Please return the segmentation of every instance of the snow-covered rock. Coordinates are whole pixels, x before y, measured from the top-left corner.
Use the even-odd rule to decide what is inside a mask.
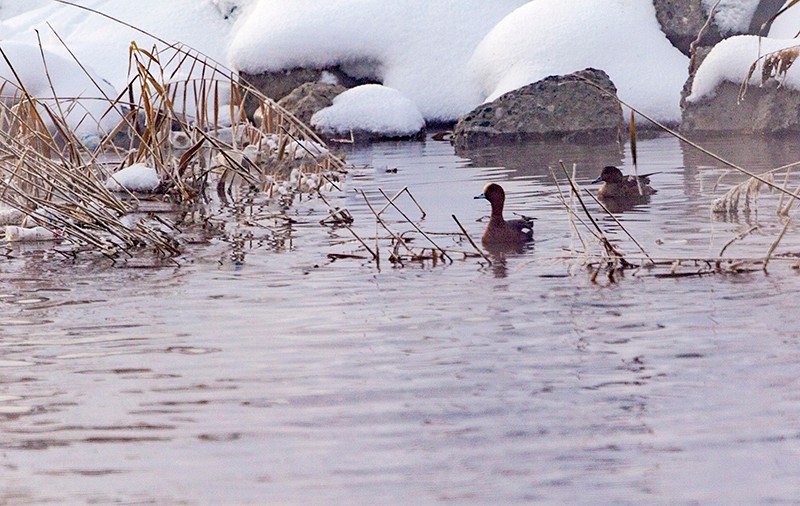
[[[50,241],[58,238],[57,234],[41,226],[37,226],[30,228],[10,225],[5,227],[5,237],[6,241],[13,242],[38,241]]]
[[[129,166],[115,173],[106,180],[105,187],[112,191],[121,191],[125,190],[133,192],[138,191],[146,192],[154,190],[159,184],[160,180],[156,169],[141,163],[137,163]]]
[[[762,55],[797,46],[800,42],[796,39],[782,39],[760,38],[750,35],[741,35],[724,40],[713,48],[696,72],[689,96],[685,99],[681,129],[686,132],[735,132],[777,135],[800,131],[800,69],[792,65],[785,74],[772,77],[762,84],[762,67],[758,66],[747,83],[747,89],[743,99],[739,101],[740,91],[752,65]],[[786,55],[792,56],[793,51]]]
[[[427,120],[455,120],[485,99],[467,65],[475,47],[487,32],[507,14],[529,0],[360,0],[333,0],[322,2],[315,0],[259,0],[246,15],[241,16],[230,44],[230,62],[235,69],[251,74],[288,69],[303,68],[319,69],[337,66],[355,78],[367,78],[397,90],[413,101]]]
[[[425,121],[415,103],[398,91],[389,87],[372,84],[353,88],[337,96],[330,107],[323,109],[312,116],[311,125],[327,135],[348,135],[352,130],[356,134],[368,134],[381,137],[407,137],[414,136],[421,132],[425,126]]]
[[[616,86],[621,99],[660,120],[677,122],[680,118],[679,96],[687,75],[688,59],[671,45],[659,28],[652,3],[640,0],[535,0],[517,9],[496,25],[477,48],[471,64],[489,101],[507,92],[551,75],[563,75],[588,67],[599,68],[606,71]]]

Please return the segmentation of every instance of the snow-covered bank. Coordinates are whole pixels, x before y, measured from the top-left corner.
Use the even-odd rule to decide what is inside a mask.
[[[308,0],[260,0],[250,14],[241,18],[231,42],[230,61],[235,68],[250,73],[296,67],[321,67],[342,65],[357,77],[369,77],[397,90],[415,103],[427,120],[454,120],[485,99],[468,68],[467,63],[474,49],[486,33],[507,14],[529,0],[440,0],[435,2],[428,0],[362,0],[358,1],[338,0],[323,2]]]
[[[591,66],[608,71],[620,91],[620,96],[663,120],[678,121],[680,90],[687,77],[688,60],[669,44],[656,22],[654,6],[640,0],[578,0],[570,2],[559,0],[513,1],[457,1],[398,0],[389,4],[380,0],[363,0],[356,3],[341,0],[320,5],[310,1],[260,0],[250,15],[242,18],[231,43],[230,59],[234,67],[251,73],[303,66],[361,65],[356,71],[385,83],[414,101],[427,120],[453,120],[487,99],[554,74],[565,74]]]
[[[79,136],[97,134],[99,124],[101,133],[111,131],[121,120],[120,114],[110,110],[106,101],[102,100],[103,96],[115,98],[116,92],[111,85],[100,78],[92,68],[86,68],[86,73],[75,61],[28,44],[12,42],[3,42],[1,48],[14,67],[10,68],[4,59],[0,61],[0,78],[11,83],[13,87],[6,86],[2,91],[2,97],[21,96],[21,90],[17,87],[24,88],[29,95],[40,99],[49,106],[56,110],[53,98],[58,97],[65,119],[70,127]],[[48,115],[42,115],[48,127],[54,128]],[[79,98],[83,100],[72,101]]]
[[[124,88],[128,81],[128,51],[132,40],[140,46],[149,49],[156,41],[140,32],[94,13],[73,6],[47,1],[37,8],[31,8],[14,17],[2,19],[0,31],[4,41],[15,41],[37,46],[36,30],[40,34],[43,48],[71,59],[63,43],[58,40],[59,36],[81,62],[91,67],[118,90]],[[84,0],[75,2],[130,24],[172,43],[179,42],[186,44],[222,62],[226,59],[227,46],[234,20],[225,18],[218,5],[206,0],[141,0],[131,1],[109,0]],[[28,3],[20,0],[6,0],[0,7],[0,15],[18,3]]]
[[[453,121],[486,101],[551,75],[563,75],[589,67],[606,70],[616,87],[621,99],[663,121],[680,122],[680,92],[688,76],[688,59],[670,44],[657,20],[651,0],[395,0],[332,0],[325,2],[314,0],[141,0],[132,3],[118,0],[76,0],[77,4],[101,11],[171,42],[180,41],[233,68],[252,74],[294,68],[338,67],[354,77],[369,78],[393,90],[405,113],[410,110],[408,100],[426,121]],[[100,80],[110,82],[118,92],[128,83],[128,50],[132,41],[147,49],[155,40],[117,22],[73,6],[45,0],[0,0],[0,35],[4,43],[15,42],[37,47],[36,29],[46,50],[71,59],[57,35]],[[703,70],[692,97],[709,96],[719,80],[732,80],[755,59],[750,42],[737,41],[720,48]],[[720,30],[734,33],[746,28],[760,4],[758,0],[720,0],[713,17]],[[336,122],[363,121],[379,125],[388,110],[371,107],[375,97],[362,93],[349,98],[348,110],[356,110],[357,100],[365,101],[350,118],[338,110]],[[777,20],[769,36],[787,39],[797,33],[800,9],[795,9]],[[39,72],[36,61],[11,61],[21,67],[32,65],[31,74]],[[717,0],[702,0],[706,14]],[[765,41],[765,47],[777,47],[784,43]]]

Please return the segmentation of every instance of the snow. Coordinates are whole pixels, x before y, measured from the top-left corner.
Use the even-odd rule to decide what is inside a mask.
[[[43,227],[39,226],[31,228],[27,228],[19,226],[5,226],[5,239],[10,242],[37,241],[47,241],[54,240],[58,237],[55,233]]]
[[[769,38],[786,39],[795,38],[800,30],[800,5],[790,8],[773,21],[768,34]]]
[[[129,166],[113,174],[105,183],[106,188],[112,191],[123,191],[123,189],[130,191],[152,191],[159,185],[160,181],[156,169],[141,163],[137,163]]]
[[[722,35],[727,35],[733,33],[745,33],[749,28],[750,23],[755,12],[758,7],[760,0],[719,0],[714,16],[714,22],[719,28]],[[708,15],[718,0],[703,0],[702,5]]]
[[[591,66],[608,72],[622,99],[660,120],[680,121],[680,91],[687,77],[688,59],[670,45],[658,26],[652,1],[641,0],[349,0],[75,0],[80,5],[96,9],[171,42],[180,41],[237,70],[255,73],[298,67],[339,67],[357,77],[366,77],[381,83],[384,87],[356,89],[316,118],[317,124],[332,129],[386,130],[391,135],[418,129],[420,116],[427,121],[451,121],[504,93],[551,75],[566,74]],[[5,50],[38,93],[50,93],[43,76],[34,29],[39,31],[58,94],[99,94],[75,66],[56,33],[102,84],[118,92],[128,84],[128,50],[133,39],[141,47],[150,49],[154,39],[102,16],[49,0],[0,0],[0,35]],[[722,29],[738,30],[750,21],[757,0],[722,0],[715,18]],[[793,26],[791,12],[772,27],[775,33]],[[706,9],[715,1],[703,0]]]
[[[362,130],[394,136],[408,136],[416,134],[424,128],[425,120],[414,102],[395,89],[383,85],[370,84],[352,88],[335,97],[331,106],[317,112],[311,119],[311,125],[323,132],[331,134],[343,134],[355,130]]]
[[[676,122],[680,120],[679,96],[688,73],[688,59],[670,44],[658,25],[652,3],[639,0],[536,0],[525,5],[507,16],[486,36],[477,49],[471,63],[489,101],[505,93],[552,75],[566,74],[589,67],[605,70],[615,85],[622,100],[660,120]]]
[[[788,47],[794,46],[800,43],[797,39],[784,39],[762,38],[752,35],[739,35],[724,40],[715,46],[697,70],[693,83],[691,93],[686,99],[690,102],[696,102],[702,99],[713,97],[716,89],[721,83],[725,81],[740,85],[744,80],[751,65],[762,55]],[[787,73],[784,85],[800,91],[800,68],[792,66]],[[761,73],[758,68],[754,73],[749,84],[756,86],[760,85]]]
[[[11,18],[25,12],[51,4],[53,0],[0,0],[0,19],[6,19]]]
[[[315,0],[259,0],[249,14],[240,18],[230,45],[230,62],[235,69],[251,73],[303,66],[321,68],[341,64],[363,77],[369,77],[397,90],[414,102],[427,120],[454,120],[480,103],[484,98],[467,65],[474,49],[486,33],[507,14],[529,0],[330,0],[323,2]]]
[[[60,36],[81,62],[90,66],[119,90],[123,89],[128,83],[128,50],[133,40],[142,48],[150,49],[156,41],[142,33],[101,16],[82,9],[50,1],[37,9],[29,9],[18,16],[4,20],[5,38],[33,44],[37,44],[35,30],[39,30],[44,48],[66,56],[66,50],[56,35]],[[74,3],[94,9],[138,27],[171,43],[180,41],[219,61],[225,60],[226,49],[233,20],[225,18],[220,8],[225,8],[224,2],[213,3],[209,0],[141,0],[131,1],[109,0],[79,0]],[[6,0],[6,4],[23,0]]]
[[[121,121],[121,116],[112,112],[107,114],[108,104],[90,98],[101,97],[103,93],[114,98],[117,94],[112,87],[101,80],[91,68],[87,68],[90,74],[86,74],[74,60],[65,58],[45,50],[43,56],[39,47],[22,43],[10,42],[3,42],[1,49],[13,66],[13,72],[4,59],[0,59],[0,77],[17,86],[22,86],[32,96],[44,99],[48,106],[57,111],[52,99],[56,97],[60,98],[83,97],[87,99],[78,101],[78,106],[70,109],[71,101],[62,101],[62,109],[66,110],[66,118],[68,123],[78,136],[96,134],[98,121],[105,133]],[[3,96],[12,96],[16,90],[7,88],[2,91]],[[49,127],[53,127],[48,115],[43,115]],[[100,86],[101,90],[96,87],[95,82]]]

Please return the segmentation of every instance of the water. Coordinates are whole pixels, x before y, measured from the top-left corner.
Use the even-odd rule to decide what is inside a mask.
[[[602,275],[595,284],[580,262],[563,258],[577,244],[548,167],[563,159],[585,183],[605,164],[631,165],[628,152],[563,145],[492,149],[457,157],[447,143],[429,142],[379,144],[353,150],[346,193],[329,196],[333,205],[346,206],[356,218],[355,229],[365,237],[376,232],[373,218],[357,188],[380,206],[379,187],[391,195],[407,185],[427,213],[420,225],[431,232],[455,232],[454,213],[475,238],[480,236],[488,203],[472,199],[487,180],[502,182],[508,194],[507,208],[537,216],[535,246],[490,267],[479,259],[392,266],[383,254],[380,269],[367,259],[330,259],[325,255],[357,251],[347,231],[317,224],[326,209],[318,200],[300,202],[290,212],[296,224],[247,229],[255,236],[240,249],[245,263],[231,262],[231,244],[215,239],[190,246],[179,268],[124,269],[99,261],[72,261],[17,246],[0,263],[0,503],[314,504],[600,504],[795,503],[800,493],[800,315],[795,311],[799,277],[786,259],[774,260],[767,272],[658,280],[651,271],[629,272],[612,284]],[[709,215],[710,202],[742,177],[730,174],[714,189],[724,168],[665,137],[639,143],[640,171],[661,171],[652,179],[659,192],[650,203],[617,215],[624,226],[654,258],[713,257],[733,237],[755,225],[761,228],[729,247],[726,256],[763,257],[783,226],[774,214],[778,195],[762,192],[758,209],[725,220]],[[735,140],[708,141],[713,150],[756,171],[800,159],[800,147]],[[627,254],[638,253],[613,220],[596,213],[600,224]],[[800,233],[791,224],[776,254],[800,252]],[[408,199],[398,201],[414,220],[420,213]],[[397,213],[386,214],[390,225],[406,229]]]

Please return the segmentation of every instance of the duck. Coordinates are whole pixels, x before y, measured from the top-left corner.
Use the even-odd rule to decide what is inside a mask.
[[[618,167],[611,166],[607,166],[603,168],[599,177],[592,181],[593,184],[602,182],[604,183],[597,192],[598,197],[612,199],[616,198],[621,199],[636,199],[654,194],[658,192],[649,185],[650,181],[649,177],[658,172],[637,176],[631,175],[625,176]],[[641,194],[639,188],[639,183],[641,183]]]
[[[523,216],[519,219],[506,221],[503,216],[503,211],[505,199],[505,190],[497,183],[487,183],[483,189],[482,193],[473,198],[478,199],[484,199],[490,202],[492,210],[489,222],[482,238],[482,244],[488,251],[506,251],[511,250],[521,252],[525,244],[533,240],[533,218]]]

